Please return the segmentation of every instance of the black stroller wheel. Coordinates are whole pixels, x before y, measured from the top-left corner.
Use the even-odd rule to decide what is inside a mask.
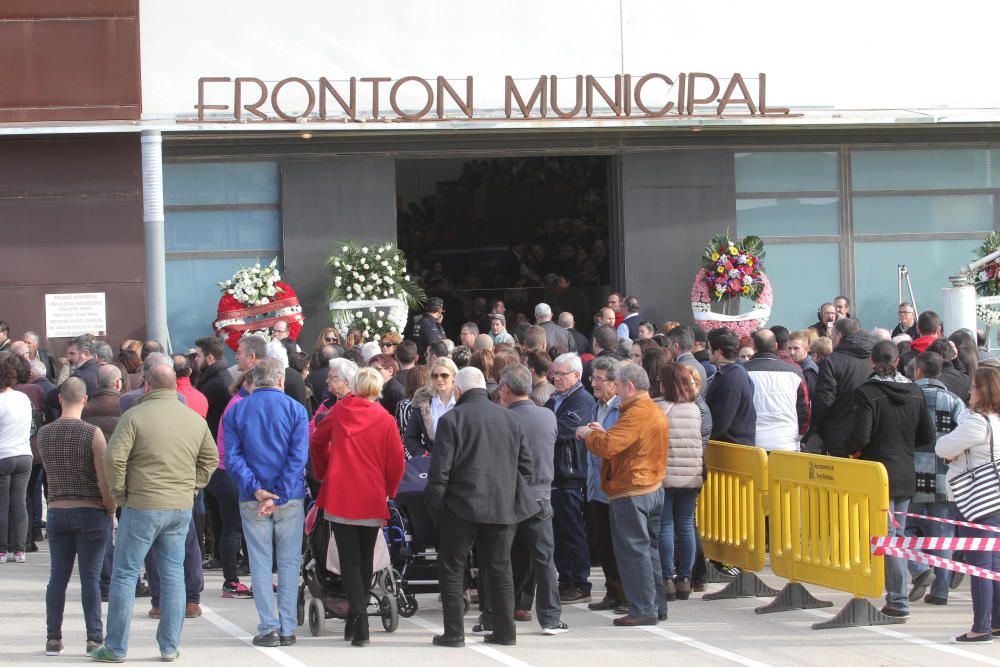
[[[309,628],[312,635],[317,637],[325,635],[326,630],[325,625],[326,612],[324,604],[322,600],[318,598],[314,598],[310,601],[308,613]]]
[[[399,615],[405,618],[409,618],[415,615],[419,607],[415,595],[399,589],[397,592],[396,600],[399,611]]]
[[[380,597],[379,604],[380,614],[383,626],[386,632],[390,633],[395,632],[398,627],[399,611],[395,597],[385,596]]]

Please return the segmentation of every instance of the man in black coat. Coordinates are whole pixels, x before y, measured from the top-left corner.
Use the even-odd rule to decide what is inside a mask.
[[[583,387],[581,380],[583,372],[582,364],[577,354],[567,353],[556,358],[549,371],[556,389],[544,406],[556,415],[558,433],[555,445],[554,474],[551,499],[554,514],[553,523],[555,538],[555,561],[559,577],[560,599],[565,604],[591,602],[591,585],[589,578],[591,563],[584,514],[588,465],[586,445],[576,438],[576,430],[590,421],[596,401]]]
[[[854,391],[872,374],[869,360],[874,342],[869,333],[862,330],[856,320],[844,318],[834,322],[833,341],[835,351],[820,363],[818,377],[813,398],[813,421],[822,440],[822,452],[834,456],[846,457],[849,453],[845,445],[853,429]]]
[[[196,388],[203,393],[208,401],[209,407],[206,419],[213,437],[217,439],[219,421],[232,396],[229,392],[229,387],[234,382],[228,370],[228,365],[225,360],[221,341],[214,337],[205,337],[197,340],[196,362],[199,369]]]
[[[444,301],[438,297],[432,297],[427,300],[425,314],[416,324],[413,331],[413,336],[417,346],[418,354],[424,358],[427,349],[431,344],[442,341],[447,337],[442,325],[444,317]]]
[[[934,447],[936,439],[935,426],[930,416],[922,389],[897,371],[898,351],[892,341],[880,341],[873,346],[870,362],[874,371],[869,378],[852,392],[855,405],[852,429],[845,445],[851,457],[883,463],[888,475],[890,504],[889,512],[907,512],[916,488],[914,449]],[[882,612],[892,617],[905,618],[909,616],[907,564],[903,559],[886,556],[885,563],[886,605]],[[896,515],[896,523],[888,516],[889,536],[903,535],[907,517]]]
[[[754,403],[755,387],[749,375],[742,365],[736,363],[739,346],[739,337],[731,329],[720,327],[708,332],[707,338],[712,362],[717,368],[709,384],[705,399],[712,416],[712,439],[743,445],[755,445],[757,415]]]
[[[495,631],[484,638],[488,644],[515,645],[514,600],[510,552],[516,524],[538,513],[539,507],[526,482],[534,469],[523,431],[515,415],[489,400],[482,371],[469,367],[460,370],[455,379],[456,406],[439,419],[425,496],[428,503],[436,512],[441,531],[438,562],[445,634],[434,637],[433,644],[452,647],[464,646],[464,607],[462,593],[467,555],[475,542],[481,571],[486,571]]]

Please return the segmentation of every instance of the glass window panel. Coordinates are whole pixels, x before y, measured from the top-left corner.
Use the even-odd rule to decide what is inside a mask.
[[[956,149],[952,150],[927,150],[855,151],[851,153],[852,176],[852,187],[857,190],[972,188],[997,187],[995,169],[996,156],[994,151],[983,149]]]
[[[279,203],[279,183],[278,164],[274,162],[199,162],[171,163],[164,164],[164,187],[165,205],[264,203]]]
[[[171,342],[174,350],[185,350],[193,346],[199,337],[215,335],[211,324],[216,320],[217,308],[221,293],[216,283],[230,278],[240,267],[254,265],[256,257],[193,259],[167,259],[166,264],[167,313]]]
[[[993,197],[989,195],[930,195],[926,196],[893,196],[853,197],[854,230],[856,234],[884,234],[962,232],[984,232],[994,229]]]
[[[855,309],[866,329],[878,326],[892,329],[897,322],[898,298],[898,264],[904,264],[908,267],[918,309],[942,312],[942,289],[950,286],[947,278],[959,267],[974,259],[972,252],[982,241],[976,240],[928,240],[901,242],[860,242],[855,245],[855,272],[857,288],[857,301]],[[910,300],[904,284],[904,300]]]
[[[214,210],[168,211],[165,218],[166,252],[231,250],[281,248],[280,212],[277,208],[269,210]]]
[[[819,303],[841,293],[839,245],[835,243],[795,243],[791,244],[767,244],[764,265],[774,294],[772,312],[768,325],[781,325],[793,330],[807,327],[816,321],[816,311]],[[746,312],[751,307],[744,302],[741,312]]]
[[[767,151],[769,152],[735,153],[735,181],[737,193],[760,192],[830,191],[837,191],[837,152],[829,152]]]
[[[780,199],[740,199],[736,200],[737,232],[740,237],[750,234],[761,236],[824,235],[837,235],[839,231],[839,211],[837,198],[784,198]]]

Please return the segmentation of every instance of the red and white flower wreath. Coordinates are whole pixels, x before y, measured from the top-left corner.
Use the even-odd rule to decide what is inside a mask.
[[[288,323],[290,339],[296,340],[301,332],[304,317],[294,289],[280,278],[276,257],[271,263],[262,269],[259,263],[254,267],[247,269],[241,268],[231,279],[218,283],[223,292],[217,310],[217,320],[212,324],[217,336],[225,336],[225,343],[235,351],[244,336],[257,334],[270,339],[273,325],[282,320]]]

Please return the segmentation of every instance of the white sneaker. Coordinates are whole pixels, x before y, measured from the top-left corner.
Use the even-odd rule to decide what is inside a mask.
[[[0,563],[4,563],[7,562],[7,556],[8,556],[7,552],[0,552]]]
[[[5,562],[15,562],[15,554],[12,552],[6,552]]]
[[[18,552],[13,555],[13,562],[20,563],[26,563],[26,556],[24,552]]]
[[[549,636],[561,634],[568,632],[570,628],[565,622],[560,622],[557,626],[549,627],[542,629],[542,634]]]

